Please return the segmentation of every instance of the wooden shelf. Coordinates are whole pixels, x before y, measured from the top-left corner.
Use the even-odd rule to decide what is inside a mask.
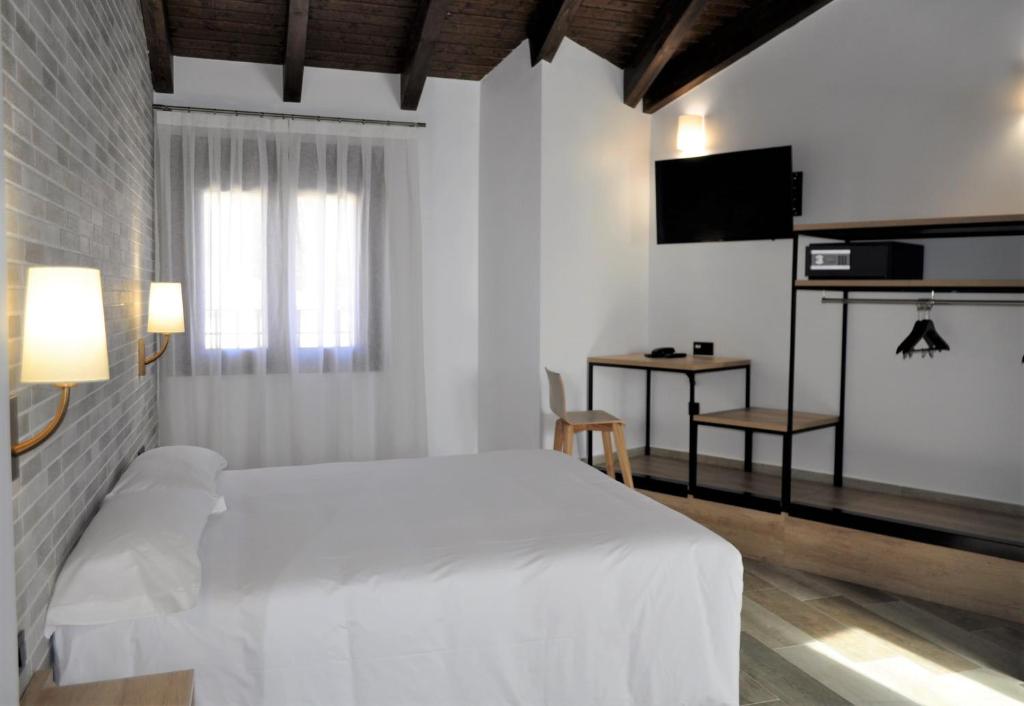
[[[997,280],[993,279],[931,279],[909,280],[883,279],[802,279],[794,281],[797,289],[818,290],[882,291],[945,292],[979,292],[1024,293],[1024,280],[1016,279]]]
[[[700,424],[722,427],[778,433],[785,433],[787,429],[787,409],[748,407],[696,415],[692,419]],[[837,425],[839,420],[838,416],[798,411],[793,412],[793,432],[799,432]]]
[[[1024,235],[1024,214],[1004,214],[998,215],[924,219],[915,219],[807,224],[795,224],[793,229],[796,234],[843,240],[864,240],[957,237],[1002,236]]]

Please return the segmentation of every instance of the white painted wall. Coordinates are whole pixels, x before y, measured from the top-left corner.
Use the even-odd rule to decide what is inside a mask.
[[[393,75],[306,67],[301,103],[284,103],[281,98],[281,66],[174,57],[175,94],[154,94],[155,103],[275,112],[427,122],[420,143],[423,234],[424,338],[429,452],[433,455],[474,452],[477,446],[478,322],[478,244],[480,83],[429,78],[418,111],[402,111],[399,107],[399,76]]]
[[[551,445],[555,418],[548,411],[544,365],[564,374],[570,408],[586,408],[586,357],[591,354],[643,349],[647,338],[647,299],[650,117],[621,103],[622,71],[571,41],[564,41],[554,62],[531,66],[525,41],[484,79],[481,100],[481,344],[481,449]],[[607,377],[602,370],[597,376],[597,403],[624,417],[643,413],[643,378]],[[640,443],[642,429],[629,427],[631,443]]]
[[[706,112],[712,152],[793,144],[795,168],[804,171],[804,222],[971,215],[1024,211],[1024,74],[1021,47],[1024,7],[1020,0],[903,0],[899,3],[836,0],[655,115],[651,133],[654,159],[673,158],[677,115]],[[934,317],[953,350],[932,360],[903,361],[893,354],[916,315],[910,307],[859,306],[851,309],[846,470],[847,476],[996,500],[1024,503],[1024,316],[1020,309],[937,308]],[[652,343],[687,344],[695,339],[715,340],[717,352],[753,358],[753,403],[761,406],[785,406],[787,364],[789,243],[756,242],[657,246],[651,247],[650,322]],[[818,303],[816,294],[804,293],[799,301],[797,403],[802,409],[833,411],[838,401],[839,309]],[[926,276],[1023,276],[1024,249],[1019,238],[927,242]],[[685,380],[659,379],[655,396],[655,444],[686,449]],[[795,467],[830,472],[832,433],[825,431],[797,437],[794,454]],[[697,393],[706,410],[742,403],[742,376],[702,377]],[[701,452],[740,458],[743,437],[724,430],[701,430]],[[781,449],[776,439],[762,436],[755,439],[756,460],[778,464]]]
[[[479,414],[479,449],[536,448],[541,440],[537,413],[540,405],[539,367],[540,361],[541,105],[541,71],[530,71],[528,44],[523,43],[495,68],[481,83],[480,157],[479,334],[480,377]]]
[[[536,67],[542,70],[542,206],[540,351],[542,364],[564,374],[569,408],[586,409],[586,358],[590,355],[646,350],[647,334],[650,189],[650,116],[622,103],[622,70],[569,40],[563,42],[554,61]],[[628,419],[626,440],[631,446],[643,445],[644,373],[595,370],[595,406]],[[547,382],[543,380],[544,442],[549,448],[553,439],[554,418],[547,406]],[[579,436],[576,448],[584,454],[584,436]]]

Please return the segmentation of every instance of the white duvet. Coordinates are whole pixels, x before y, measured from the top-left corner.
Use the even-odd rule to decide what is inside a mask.
[[[198,606],[181,613],[91,627],[58,627],[53,638],[60,681],[69,683],[194,668],[196,706],[237,705],[426,706],[667,706],[738,703],[739,646],[742,570],[739,552],[712,532],[571,458],[551,451],[514,451],[456,457],[226,471],[219,478],[229,511],[210,517],[201,545],[203,580]]]

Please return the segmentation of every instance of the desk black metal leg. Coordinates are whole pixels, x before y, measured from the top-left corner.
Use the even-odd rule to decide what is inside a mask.
[[[689,491],[692,496],[697,486],[697,470],[698,456],[697,433],[698,426],[694,420],[694,416],[699,413],[699,407],[695,400],[695,377],[693,373],[688,372],[686,373],[689,383],[689,403],[688,407],[689,423]]]
[[[587,379],[587,411],[593,410],[593,377],[594,365],[588,362]],[[593,460],[593,444],[592,431],[586,431],[587,443],[587,463],[592,466]]]
[[[744,471],[748,473],[752,472],[753,431],[746,429],[744,443]],[[751,379],[750,366],[745,367],[745,407],[749,408],[751,405],[751,396],[750,392],[751,384]]]
[[[651,452],[650,436],[651,414],[651,378],[652,370],[646,369],[646,392],[645,415],[645,455],[650,456]]]
[[[688,461],[689,493],[693,495],[697,486],[697,462],[698,446],[697,442],[698,426],[691,418],[689,429],[689,456]]]
[[[793,435],[786,432],[783,436],[782,480],[781,497],[781,507],[782,511],[788,511],[791,498],[792,451],[792,441]]]

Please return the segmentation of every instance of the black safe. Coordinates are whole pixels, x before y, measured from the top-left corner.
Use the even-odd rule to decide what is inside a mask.
[[[806,249],[805,274],[810,279],[828,278],[843,279],[923,279],[924,249],[922,245],[893,242],[865,242],[861,243],[821,243],[808,245]]]

